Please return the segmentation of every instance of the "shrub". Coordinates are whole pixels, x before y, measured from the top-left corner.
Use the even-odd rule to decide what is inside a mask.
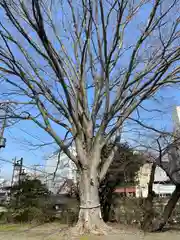
[[[19,185],[16,185],[12,187],[11,192],[11,197],[10,202],[8,206],[8,211],[5,213],[1,214],[0,219],[1,222],[48,222],[54,220],[55,216],[55,211],[51,210],[52,208],[50,198],[50,193],[44,184],[42,184],[40,180],[36,179],[29,179],[28,176],[22,181],[21,181]]]
[[[115,215],[113,217],[117,222],[125,224],[133,224],[135,223],[139,225],[142,219],[142,210],[140,202],[141,204],[141,199],[133,198],[128,198],[124,197],[126,198],[121,198],[116,200],[115,204],[113,206],[111,211],[111,215]]]
[[[52,211],[45,211],[44,209],[33,207],[28,207],[30,208],[14,209],[10,209],[6,212],[2,213],[0,217],[0,222],[3,223],[14,223],[19,222],[24,223],[22,222],[35,223],[41,223],[53,221],[55,218],[55,213]]]

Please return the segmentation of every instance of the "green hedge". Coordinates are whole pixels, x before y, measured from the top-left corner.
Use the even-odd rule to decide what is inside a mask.
[[[130,198],[126,197],[122,198],[118,197],[115,200],[113,205],[111,209],[111,220],[115,220],[120,223],[127,224],[140,224],[143,218],[143,214],[142,203],[143,199],[139,198]],[[168,198],[155,198],[154,201],[154,207],[155,217],[160,215],[163,211],[164,207],[168,200]],[[180,223],[180,204],[177,204],[175,209],[169,221],[171,223]]]

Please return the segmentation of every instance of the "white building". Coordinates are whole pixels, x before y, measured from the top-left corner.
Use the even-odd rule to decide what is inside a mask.
[[[77,172],[75,164],[68,158],[66,154],[62,153],[61,153],[59,157],[59,153],[54,153],[56,154],[52,154],[46,161],[45,169],[46,175],[46,179],[45,181],[49,190],[56,194],[66,179],[71,180],[74,182],[76,182],[76,174]],[[72,151],[74,155],[75,153],[75,152],[74,148],[70,148],[70,151]]]
[[[153,190],[157,195],[162,196],[172,194],[175,188],[175,185],[171,184],[170,181],[169,177],[168,177],[163,169],[157,166],[155,172],[153,188]],[[151,171],[152,163],[146,163],[141,167],[137,177],[138,179],[138,184],[136,187],[136,197],[141,197],[146,198],[148,194],[148,184],[150,179],[150,175]]]
[[[174,113],[173,111],[173,115],[174,129],[175,133],[178,134],[180,133],[180,106],[176,106]]]

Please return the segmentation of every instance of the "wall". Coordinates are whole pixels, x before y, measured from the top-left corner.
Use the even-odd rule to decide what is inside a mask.
[[[175,189],[175,185],[170,184],[172,185],[160,184],[153,184],[153,189],[156,194],[161,195],[167,195],[165,194],[171,195],[172,193]]]
[[[136,187],[136,197],[145,197],[143,198],[147,197],[148,191],[148,185],[150,177],[151,169],[152,165],[153,164],[147,163],[143,165],[140,169],[137,175],[137,179],[138,183]]]

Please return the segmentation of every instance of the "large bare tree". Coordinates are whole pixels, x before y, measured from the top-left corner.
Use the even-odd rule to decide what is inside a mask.
[[[110,156],[101,165],[101,149],[110,141],[117,141],[116,135],[117,131],[122,132],[124,124],[130,119],[134,122],[133,114],[144,102],[152,96],[161,88],[168,85],[178,83],[179,79],[179,69],[178,62],[180,58],[179,37],[178,0],[111,0],[100,0],[96,1],[86,0],[53,0],[0,0],[1,11],[0,34],[0,49],[1,101],[9,100],[13,110],[8,113],[9,118],[32,121],[47,132],[55,141],[60,148],[76,165],[80,174],[80,205],[79,220],[77,226],[79,231],[93,231],[105,230],[106,226],[102,220],[98,190],[99,184],[104,177],[113,159],[116,144],[112,145]],[[75,144],[76,155],[68,149],[72,139]]]

